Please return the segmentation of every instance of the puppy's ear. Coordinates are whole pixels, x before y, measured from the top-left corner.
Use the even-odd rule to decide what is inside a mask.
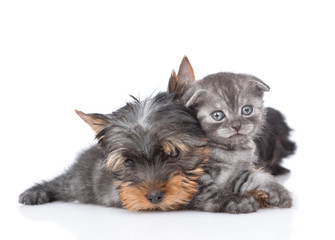
[[[177,97],[178,96],[182,95],[185,90],[185,85],[181,84],[181,83],[178,78],[174,70],[173,70],[170,77],[168,85],[168,93],[176,93]]]
[[[178,99],[179,98],[184,94],[184,93],[188,84],[190,84],[195,81],[194,72],[192,67],[187,57],[185,55],[179,67],[178,74],[177,74],[173,71],[170,77],[168,87],[168,92],[171,93],[176,93]]]
[[[109,119],[106,115],[100,114],[86,114],[81,111],[75,110],[75,111],[91,128],[95,131],[96,135],[99,140],[104,137],[102,133],[105,128],[110,124],[110,117]],[[100,137],[98,136],[101,135]]]
[[[181,63],[179,67],[178,75],[177,75],[179,80],[184,84],[187,85],[193,83],[195,80],[194,72],[192,67],[187,57],[185,56],[184,56]]]

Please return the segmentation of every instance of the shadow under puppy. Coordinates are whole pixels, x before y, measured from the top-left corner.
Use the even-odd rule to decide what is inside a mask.
[[[190,201],[197,191],[198,183],[197,181],[203,172],[204,165],[208,158],[209,152],[207,145],[207,139],[193,113],[181,103],[176,101],[176,94],[160,93],[156,96],[141,101],[135,100],[111,114],[87,114],[76,110],[77,114],[95,131],[98,144],[93,146],[81,154],[73,165],[64,173],[50,181],[45,181],[30,188],[19,196],[19,202],[28,205],[42,204],[55,201],[78,201],[84,203],[97,204],[112,207],[122,207],[132,211],[147,210],[174,210],[184,208]]]

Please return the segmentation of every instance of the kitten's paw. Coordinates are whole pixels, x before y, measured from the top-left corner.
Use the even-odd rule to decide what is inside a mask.
[[[269,197],[267,200],[267,204],[274,207],[284,208],[288,208],[292,207],[292,199],[289,192],[283,187],[282,186],[278,184],[276,187],[272,187],[266,190],[264,189],[261,190],[267,193]]]
[[[279,200],[276,206],[282,208],[288,208],[292,207],[292,201],[293,201],[291,197],[289,192],[285,189],[282,189],[284,190],[280,192],[279,196]]]
[[[47,203],[52,201],[52,199],[51,194],[44,190],[41,186],[37,185],[23,192],[19,197],[19,203],[27,205],[31,205],[42,204]]]
[[[265,208],[269,206],[268,202],[269,198],[269,196],[266,192],[257,190],[252,190],[246,193],[254,197],[254,199],[258,201],[260,204],[260,208]]]
[[[233,200],[228,203],[225,209],[225,212],[236,214],[243,213],[247,213],[256,212],[260,207],[260,203],[257,201],[251,196],[246,195],[242,195],[238,198]]]

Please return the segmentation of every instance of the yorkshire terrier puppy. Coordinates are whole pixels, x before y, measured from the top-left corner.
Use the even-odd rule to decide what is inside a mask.
[[[83,152],[69,170],[52,180],[37,184],[24,192],[19,197],[19,202],[28,205],[42,204],[55,201],[78,201],[84,203],[98,204],[110,207],[122,207],[132,211],[149,210],[175,210],[184,208],[190,201],[198,188],[198,179],[202,175],[204,165],[208,158],[209,152],[206,137],[195,117],[193,112],[177,101],[175,93],[160,93],[156,96],[141,101],[135,100],[111,114],[87,114],[76,110],[77,114],[95,131],[98,144]]]

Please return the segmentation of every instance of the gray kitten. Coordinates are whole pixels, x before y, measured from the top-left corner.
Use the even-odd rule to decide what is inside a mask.
[[[200,179],[199,190],[192,202],[191,206],[202,206],[204,211],[222,211],[221,206],[216,203],[225,197],[225,211],[235,213],[242,213],[255,212],[258,208],[269,206],[285,208],[291,207],[292,201],[289,192],[268,173],[255,169],[253,163],[257,161],[258,157],[254,140],[261,131],[265,118],[266,113],[263,107],[263,96],[265,91],[269,91],[269,87],[262,81],[254,76],[245,74],[221,73],[210,75],[201,80],[194,81],[193,70],[186,57],[184,58],[177,76],[171,77],[170,82],[171,89],[178,88],[182,94],[181,101],[188,107],[194,109],[201,126],[208,137],[211,154],[210,158],[205,167],[205,172]]]

